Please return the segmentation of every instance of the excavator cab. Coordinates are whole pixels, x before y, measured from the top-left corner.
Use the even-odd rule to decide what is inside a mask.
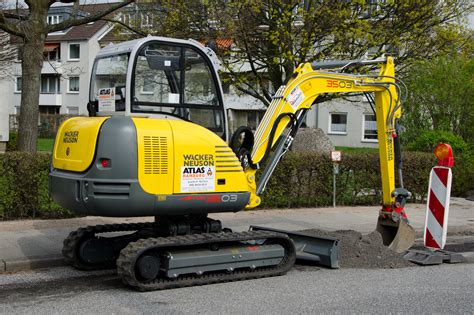
[[[178,119],[192,122],[207,128],[223,139],[227,141],[226,123],[227,119],[223,101],[221,86],[217,72],[218,62],[213,51],[197,42],[192,40],[181,40],[156,37],[142,39],[115,45],[102,49],[95,59],[91,79],[88,109],[90,116],[113,116],[122,115],[127,116],[172,119]]]

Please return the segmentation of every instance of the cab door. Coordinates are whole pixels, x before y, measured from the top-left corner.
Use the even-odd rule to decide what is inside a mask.
[[[192,122],[211,130],[223,139],[227,141],[226,124],[226,114],[223,103],[222,92],[219,79],[211,61],[203,49],[196,44],[179,40],[173,41],[150,40],[141,45],[135,57],[131,82],[130,102],[131,106],[131,114],[147,114],[153,117],[176,119],[176,118]]]

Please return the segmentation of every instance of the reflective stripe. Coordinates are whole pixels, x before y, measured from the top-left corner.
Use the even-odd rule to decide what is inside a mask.
[[[437,243],[440,249],[442,245],[443,227],[441,226],[433,215],[431,211],[428,211],[427,229],[428,229],[435,242]]]
[[[424,245],[431,248],[442,249],[446,243],[449,207],[449,202],[451,186],[452,174],[450,169],[445,167],[435,167],[431,170],[430,177],[430,181],[428,195],[427,212],[425,222]]]
[[[431,184],[431,189],[438,200],[443,206],[446,204],[446,187],[440,179],[437,173],[433,171],[433,174]]]

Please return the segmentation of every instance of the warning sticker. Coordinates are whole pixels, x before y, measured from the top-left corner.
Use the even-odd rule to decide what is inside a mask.
[[[100,88],[98,92],[98,108],[99,112],[115,112],[115,88]]]
[[[214,166],[202,166],[198,167],[192,166],[182,166],[181,169],[181,192],[205,192],[214,191],[215,187],[215,170]]]
[[[292,108],[296,111],[299,105],[300,105],[304,98],[304,94],[300,88],[299,87],[295,87],[290,93],[287,98],[288,103],[292,106]]]

